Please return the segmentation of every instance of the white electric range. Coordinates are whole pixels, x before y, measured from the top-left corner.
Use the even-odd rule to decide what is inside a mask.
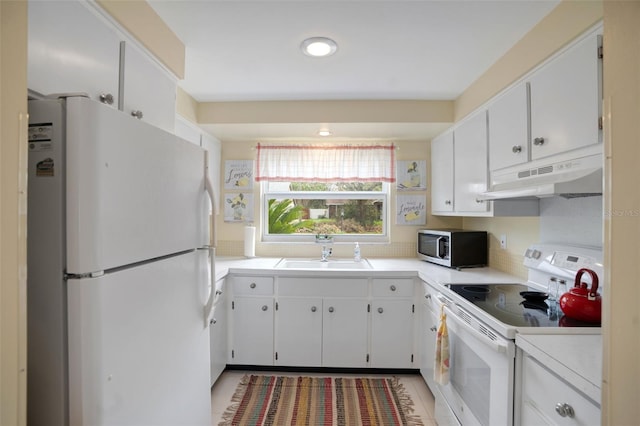
[[[556,302],[560,295],[573,287],[577,271],[582,268],[593,269],[602,284],[603,278],[602,251],[595,248],[545,244],[535,244],[526,250],[524,264],[528,270],[527,280],[523,282],[487,284],[467,283],[446,284],[431,300],[445,311],[450,343],[450,370],[448,383],[437,385],[450,411],[443,416],[435,415],[439,424],[486,425],[512,425],[514,404],[515,334],[600,334],[600,324],[576,321],[565,316]],[[590,283],[588,275],[583,275],[584,281]]]

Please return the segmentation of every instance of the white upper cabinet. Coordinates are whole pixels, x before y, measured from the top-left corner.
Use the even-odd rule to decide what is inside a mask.
[[[535,160],[600,142],[601,136],[599,125],[601,102],[599,43],[599,36],[593,33],[577,43],[534,73],[529,79],[531,94],[531,159]]]
[[[489,148],[489,166],[492,171],[519,164],[523,164],[529,160],[529,110],[528,87],[527,83],[520,83],[496,99],[488,108]]]
[[[118,104],[120,36],[96,13],[77,1],[28,1],[28,88],[43,95],[63,93],[86,93],[91,99],[100,100],[101,95],[109,96],[114,109]]]
[[[487,119],[486,110],[481,110],[460,124],[454,131],[454,178],[455,212],[487,212],[489,203],[477,199],[478,195],[487,190],[488,175],[487,154]]]
[[[123,88],[121,103],[121,109],[126,113],[170,132],[174,132],[175,126],[176,81],[169,73],[165,71],[146,54],[132,43],[122,42],[123,51],[124,71],[121,76]]]
[[[175,128],[176,78],[156,61],[150,54],[137,45],[127,33],[100,14],[93,2],[73,1],[29,1],[28,78],[28,88],[41,95],[68,93],[85,93],[92,99],[110,104],[126,113],[171,133]]]
[[[454,150],[453,132],[449,131],[435,138],[431,142],[431,196],[432,212],[447,213],[453,212],[454,206],[454,186],[453,182]]]

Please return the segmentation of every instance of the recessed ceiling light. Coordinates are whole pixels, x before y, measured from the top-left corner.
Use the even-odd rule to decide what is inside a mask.
[[[306,39],[302,42],[301,47],[302,50],[306,55],[314,57],[324,57],[329,56],[333,54],[337,51],[337,46],[336,42],[328,38],[324,37],[314,37]]]
[[[318,135],[321,136],[331,136],[332,134],[332,132],[326,129],[322,129],[318,131]]]

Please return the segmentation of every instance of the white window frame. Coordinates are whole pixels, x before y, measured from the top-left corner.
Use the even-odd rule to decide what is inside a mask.
[[[383,225],[383,230],[382,234],[332,234],[334,244],[359,242],[368,243],[390,243],[390,224],[391,184],[387,182],[382,182],[382,190],[378,192],[364,191],[345,191],[336,192],[322,191],[318,192],[278,191],[267,192],[268,182],[262,181],[260,186],[262,233],[262,242],[283,243],[315,243],[315,235],[309,234],[269,234],[268,229],[269,217],[268,200],[272,198],[293,199],[333,199],[337,198],[344,199],[370,199],[373,197],[383,199],[382,217]]]

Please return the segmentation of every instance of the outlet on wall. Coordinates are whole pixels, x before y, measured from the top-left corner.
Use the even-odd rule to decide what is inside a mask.
[[[507,238],[505,234],[501,234],[503,235],[500,235],[500,245],[501,249],[506,249],[507,247]]]

